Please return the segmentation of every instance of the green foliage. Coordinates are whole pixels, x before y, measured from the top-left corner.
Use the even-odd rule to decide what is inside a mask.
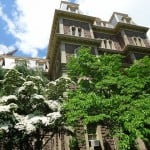
[[[23,79],[22,74],[17,71],[18,70],[13,69],[11,70],[10,70],[6,73],[4,77],[2,90],[4,95],[11,95],[15,93],[18,87],[20,87],[25,80]]]
[[[66,120],[69,125],[75,125],[78,119],[82,118],[85,124],[94,123],[106,124],[111,129],[111,133],[117,136],[119,140],[120,149],[130,149],[134,142],[137,137],[147,140],[150,135],[150,131],[149,130],[150,126],[149,122],[150,110],[149,108],[150,104],[150,61],[149,57],[146,57],[138,61],[137,61],[128,68],[124,68],[122,65],[122,56],[114,54],[106,54],[96,57],[90,54],[90,48],[81,47],[81,48],[78,52],[77,57],[71,59],[68,65],[68,71],[70,76],[76,83],[78,90],[74,91],[70,91],[68,101],[65,102],[63,108],[63,112]],[[123,137],[125,137],[123,141]]]
[[[6,72],[6,69],[3,69],[0,65],[0,80],[2,80],[3,79]]]

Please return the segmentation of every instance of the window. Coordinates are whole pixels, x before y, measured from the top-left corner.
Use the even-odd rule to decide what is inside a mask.
[[[83,29],[80,27],[71,26],[70,29],[70,34],[74,36],[76,36],[83,37],[84,35]]]
[[[74,26],[72,26],[71,29],[71,35],[75,36],[76,27]]]
[[[100,48],[109,49],[115,49],[115,46],[113,41],[111,40],[101,39],[100,44],[99,48],[100,46]]]
[[[133,37],[132,39],[134,43],[134,45],[138,46],[145,47],[145,45],[143,39],[139,37]]]
[[[79,48],[75,48],[74,53],[74,57],[77,57],[77,55]]]
[[[39,70],[40,69],[44,70],[45,68],[44,69],[45,63],[41,62],[37,62],[37,66]]]
[[[80,28],[78,28],[78,36],[80,36],[81,38],[82,33],[82,29]]]
[[[28,66],[28,61],[24,59],[15,59],[15,64],[18,65],[23,65]]]
[[[131,19],[132,18],[126,17],[123,16],[121,20],[123,23],[130,23]]]

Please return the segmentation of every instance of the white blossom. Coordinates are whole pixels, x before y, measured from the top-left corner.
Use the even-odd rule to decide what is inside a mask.
[[[16,104],[12,103],[8,105],[4,105],[0,106],[0,112],[10,112],[10,111],[18,108],[18,106]]]
[[[35,131],[36,130],[36,126],[37,124],[41,124],[45,126],[47,126],[54,123],[56,119],[57,119],[62,116],[60,114],[59,112],[53,112],[55,113],[51,113],[46,116],[35,116],[32,114],[26,116],[22,116],[18,114],[14,113],[15,116],[18,121],[18,122],[15,126],[15,128],[19,130],[20,132],[21,130],[27,132],[25,133],[29,134]]]
[[[56,85],[56,82],[55,81],[51,81],[50,83],[49,81],[49,84]]]
[[[52,119],[50,120],[54,120],[54,121],[59,118],[61,117],[61,116],[60,112],[52,112],[54,113],[50,113],[46,115]]]
[[[9,130],[9,128],[7,124],[0,124],[0,129],[5,131],[6,132],[10,131]]]
[[[23,86],[18,89],[18,93],[20,93],[25,90],[25,87]]]
[[[35,94],[31,97],[34,99],[41,99],[45,100],[45,97],[42,95]]]
[[[46,101],[45,101],[48,105],[50,109],[53,109],[51,110],[56,111],[60,109],[60,103],[58,101],[54,100],[48,100]]]
[[[23,86],[18,89],[18,93],[20,93],[25,90],[26,90],[27,87],[32,86],[33,86],[33,89],[36,90],[38,89],[35,85],[33,81],[28,81],[24,82]]]
[[[0,103],[5,103],[9,100],[13,100],[12,99],[16,101],[17,101],[17,97],[14,95],[10,95],[8,96],[4,96],[0,99]]]

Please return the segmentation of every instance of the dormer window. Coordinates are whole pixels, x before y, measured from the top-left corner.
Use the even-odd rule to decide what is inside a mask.
[[[122,17],[122,19],[121,19],[123,23],[130,23],[131,19],[132,18],[126,17]]]
[[[78,7],[75,5],[68,5],[67,8],[68,11],[73,13],[77,13]]]
[[[76,12],[76,9],[70,8],[70,11],[74,13]]]

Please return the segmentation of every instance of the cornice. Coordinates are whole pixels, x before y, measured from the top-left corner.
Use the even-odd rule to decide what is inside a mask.
[[[130,24],[119,22],[118,22],[114,28],[105,27],[94,25],[92,25],[93,31],[104,32],[114,34],[118,32],[123,29],[124,30],[125,29],[135,31],[142,32],[146,33],[149,29],[148,27],[139,26],[139,25]]]
[[[74,19],[79,19],[77,20],[92,22],[93,23],[96,18],[96,17],[86,15],[82,14],[75,13],[62,10],[56,9],[55,11],[57,16],[60,16]]]
[[[128,52],[129,51],[138,52],[142,52],[148,54],[150,54],[150,47],[144,47],[132,45],[126,45],[123,50],[123,51]]]
[[[61,34],[57,33],[56,36],[58,39],[59,40],[67,41],[72,42],[79,43],[80,44],[85,43],[83,44],[91,45],[91,46],[99,43],[99,41],[98,40],[89,38],[76,36],[68,35]]]

